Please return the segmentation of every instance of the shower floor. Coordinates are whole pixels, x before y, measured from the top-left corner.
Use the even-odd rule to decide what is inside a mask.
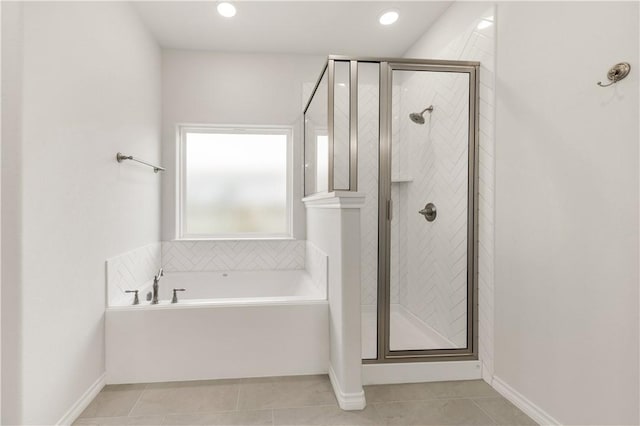
[[[391,304],[391,315],[390,346],[392,350],[434,349],[451,348],[455,348],[455,345],[405,309],[402,305]],[[367,359],[376,358],[377,350],[377,329],[376,306],[372,305],[362,305],[362,321],[361,325],[362,333],[362,358]]]

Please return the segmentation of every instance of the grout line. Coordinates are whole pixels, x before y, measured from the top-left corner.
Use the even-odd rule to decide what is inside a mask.
[[[472,399],[470,399],[471,403],[480,409],[495,425],[496,425],[500,424],[486,411]]]
[[[276,425],[275,424],[275,410],[273,409],[271,409],[271,422],[272,426]]]
[[[242,382],[238,383],[238,391],[236,400],[235,409],[234,411],[239,411],[239,408],[240,396],[243,385]]]
[[[126,416],[127,417],[131,417],[131,414],[136,406],[137,406],[144,393],[146,392],[148,384],[144,384],[144,387],[141,392],[139,396],[136,400],[136,401],[131,408]]]

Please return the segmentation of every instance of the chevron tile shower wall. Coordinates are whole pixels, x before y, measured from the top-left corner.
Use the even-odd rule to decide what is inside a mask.
[[[493,375],[494,341],[493,335],[494,323],[494,243],[495,136],[495,44],[496,12],[493,6],[483,10],[478,9],[475,19],[469,16],[464,5],[447,10],[440,19],[443,24],[430,30],[406,53],[406,57],[427,57],[437,59],[450,59],[480,61],[481,65],[480,74],[479,173],[479,221],[478,280],[479,356],[482,363],[483,376],[490,379]],[[494,24],[481,26],[477,24],[489,17]],[[468,22],[459,26],[453,25],[460,22]]]
[[[467,308],[468,180],[469,79],[467,75],[443,72],[406,74],[394,73],[390,102],[392,139],[391,154],[391,183],[392,214],[390,240],[390,266],[391,284],[388,303],[420,327],[421,331],[446,343],[433,346],[431,342],[421,346],[414,343],[391,346],[392,350],[466,347],[469,315]],[[481,14],[460,16],[457,10],[452,11],[453,19],[465,23],[454,28],[435,28],[433,34],[428,33],[406,52],[405,57],[471,61],[480,61],[478,164],[478,193],[479,217],[474,226],[479,230],[478,257],[478,320],[479,356],[484,366],[483,371],[491,376],[493,352],[493,210],[494,166],[493,162],[494,106],[494,25],[478,25],[479,21],[495,22],[493,8],[489,8]],[[377,85],[363,79],[358,83],[358,191],[366,194],[361,223],[361,301],[364,312],[378,305],[377,251],[379,172],[378,134],[367,133],[378,129]],[[416,213],[429,201],[436,201],[439,213],[437,223],[425,226],[424,218]],[[434,113],[425,116],[426,122],[420,125],[408,119],[410,113],[422,110],[434,104]],[[375,315],[371,315],[373,325],[363,317],[363,336],[375,337]],[[400,329],[390,324],[392,342]],[[336,111],[345,112],[345,105],[338,105]],[[366,351],[368,358],[376,352]],[[373,326],[374,333],[366,332]]]
[[[398,209],[405,207],[405,211],[398,211],[392,232],[396,257],[392,265],[397,281],[392,281],[392,287],[399,296],[399,303],[412,314],[450,341],[457,347],[465,347],[467,332],[466,326],[467,314],[466,298],[467,276],[467,197],[468,159],[467,140],[468,118],[468,77],[461,73],[413,73],[404,81],[399,91],[399,137],[393,141],[401,153],[397,173],[413,177],[409,182],[396,184],[395,197]],[[421,127],[406,119],[412,111],[419,111],[431,103],[437,106],[435,111]],[[439,214],[435,222],[427,224],[417,210],[430,201],[436,202]]]

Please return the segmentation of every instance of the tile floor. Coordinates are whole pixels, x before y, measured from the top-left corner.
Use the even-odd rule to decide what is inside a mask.
[[[365,391],[368,405],[365,410],[346,412],[339,409],[327,375],[246,379],[123,385],[112,385],[104,388],[74,424],[81,425],[515,425],[536,425],[533,421],[482,381],[439,382],[435,383],[366,386]]]

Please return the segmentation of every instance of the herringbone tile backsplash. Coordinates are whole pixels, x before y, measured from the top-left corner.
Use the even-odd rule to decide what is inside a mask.
[[[163,266],[166,271],[214,271],[237,270],[292,270],[305,268],[305,240],[237,241],[166,241],[162,243],[162,258]]]

